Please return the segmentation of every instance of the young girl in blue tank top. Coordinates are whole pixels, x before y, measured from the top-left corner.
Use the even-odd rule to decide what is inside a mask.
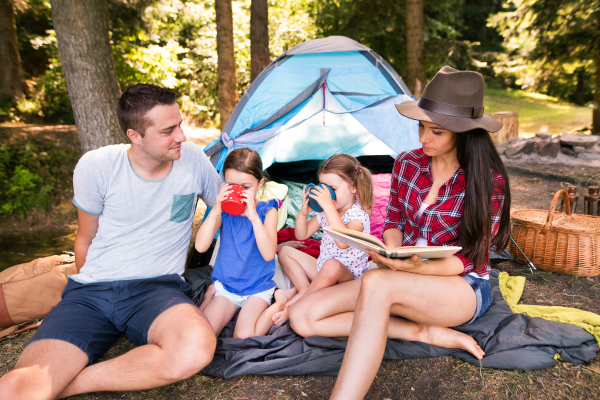
[[[296,289],[275,291],[273,278],[275,271],[275,256],[277,248],[277,227],[279,199],[256,202],[256,195],[264,183],[262,162],[258,153],[250,149],[245,148],[233,150],[224,161],[223,172],[226,185],[222,187],[216,199],[214,206],[201,226],[196,238],[195,248],[202,253],[208,249],[216,233],[221,228],[220,245],[214,267],[212,277],[214,288],[214,298],[204,303],[201,307],[217,336],[234,315],[241,308],[234,331],[234,337],[239,338],[266,335],[273,324],[272,318],[274,314],[281,311],[286,303],[295,295]],[[221,203],[232,192],[231,187],[232,183],[242,186],[246,189],[241,194],[246,207],[242,215],[232,215],[222,212]],[[273,295],[276,301],[271,305]]]

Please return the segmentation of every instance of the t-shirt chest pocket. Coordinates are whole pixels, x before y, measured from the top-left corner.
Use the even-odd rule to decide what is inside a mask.
[[[179,195],[177,194],[173,195],[173,202],[172,204],[170,221],[175,222],[183,222],[187,220],[191,217],[191,213],[193,208],[195,197],[195,193],[191,193],[186,195]]]

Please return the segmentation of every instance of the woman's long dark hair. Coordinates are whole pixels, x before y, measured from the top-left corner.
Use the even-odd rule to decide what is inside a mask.
[[[496,251],[502,251],[507,247],[510,236],[510,209],[511,199],[508,174],[489,133],[483,129],[476,129],[471,131],[456,133],[456,145],[458,162],[465,172],[465,193],[463,215],[459,236],[459,244],[462,248],[461,253],[466,257],[475,261],[475,268],[480,269],[483,263],[489,261],[489,250],[491,246],[495,246]],[[501,217],[497,232],[490,242],[492,222],[492,209],[491,200],[493,191],[495,195],[504,192],[504,202],[501,212]],[[502,176],[504,182],[503,186],[499,184],[494,185],[491,173],[496,173]]]

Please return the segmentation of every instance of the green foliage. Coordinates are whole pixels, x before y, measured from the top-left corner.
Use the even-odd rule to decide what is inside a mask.
[[[66,186],[71,184],[71,177],[72,171],[65,171],[63,165],[73,163],[78,158],[79,154],[77,150],[56,147],[44,152],[45,146],[33,140],[25,143],[4,143],[0,145],[0,214],[16,214],[23,218],[28,211],[35,207],[46,209],[52,204],[52,199],[57,197],[58,191],[64,190]]]
[[[387,60],[402,75],[406,67],[406,2],[402,0],[327,0],[314,4],[318,36],[341,35],[347,36],[371,48]],[[472,48],[475,43],[462,39],[461,30],[472,21],[463,17],[462,11],[469,0],[452,0],[444,1],[424,0],[424,31],[425,47],[424,58],[426,73],[430,79],[443,65],[448,65],[461,69],[471,69],[476,61],[472,59]]]
[[[517,7],[511,11],[499,13],[490,18],[490,24],[497,27],[504,37],[504,43],[509,52],[498,59],[494,67],[496,75],[502,78],[507,85],[528,89],[582,104],[592,100],[593,83],[592,76],[597,67],[593,64],[595,55],[600,49],[600,2],[596,0],[522,0],[514,2]]]

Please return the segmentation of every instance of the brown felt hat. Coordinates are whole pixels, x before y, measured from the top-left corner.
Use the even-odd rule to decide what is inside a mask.
[[[416,120],[430,122],[453,132],[463,132],[478,128],[482,128],[490,132],[495,132],[502,128],[503,124],[484,113],[483,99],[485,86],[483,77],[480,73],[471,71],[460,71],[445,65],[426,86],[421,97],[418,101],[407,101],[396,105],[397,110],[405,117]]]

